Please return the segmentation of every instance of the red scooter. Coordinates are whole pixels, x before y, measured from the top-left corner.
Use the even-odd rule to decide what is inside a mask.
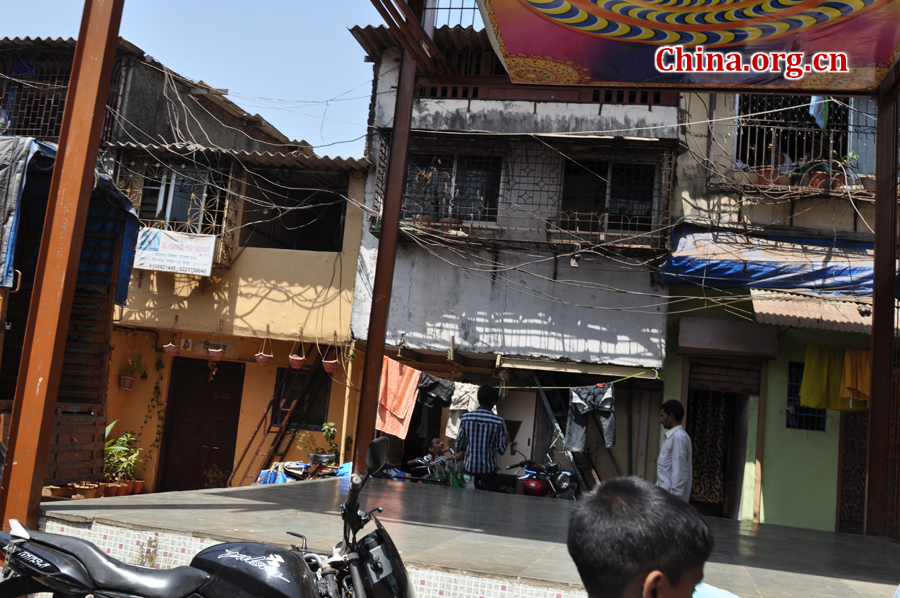
[[[527,459],[519,463],[508,466],[506,469],[522,469],[525,473],[517,477],[523,482],[525,495],[575,500],[578,484],[573,478],[572,472],[562,469],[554,457],[555,449],[551,446],[547,455],[547,462],[543,464]],[[523,453],[514,448],[514,452],[526,457]]]

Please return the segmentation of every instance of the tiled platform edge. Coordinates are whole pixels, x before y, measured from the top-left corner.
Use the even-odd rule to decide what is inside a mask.
[[[81,538],[92,542],[114,558],[126,563],[154,568],[170,568],[189,564],[194,555],[206,548],[226,540],[223,539],[201,538],[173,531],[163,531],[96,520],[90,522],[72,521],[54,517],[41,517],[40,530]],[[485,575],[470,572],[407,564],[408,573],[418,598],[588,598],[583,587],[560,583],[554,584],[531,579]]]

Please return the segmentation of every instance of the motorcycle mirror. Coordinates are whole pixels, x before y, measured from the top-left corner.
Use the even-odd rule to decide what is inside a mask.
[[[510,444],[510,453],[508,454],[512,455],[518,452],[517,446],[517,442],[514,442]]]
[[[383,436],[373,440],[369,445],[366,455],[366,463],[370,475],[377,473],[384,467],[387,462],[389,443],[388,438]]]

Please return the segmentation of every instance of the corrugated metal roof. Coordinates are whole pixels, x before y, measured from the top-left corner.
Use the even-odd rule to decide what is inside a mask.
[[[853,302],[825,296],[815,296],[773,291],[751,290],[752,301],[757,321],[761,323],[836,331],[871,334],[871,305],[867,302]],[[870,315],[861,315],[861,309]]]
[[[227,155],[232,156],[247,164],[270,167],[282,167],[293,168],[321,173],[325,172],[342,173],[360,170],[366,171],[370,166],[369,160],[363,159],[320,156],[304,154],[298,152],[287,154],[264,152],[251,152],[209,148],[197,144],[185,143],[179,143],[162,145],[142,144],[131,142],[110,142],[104,146],[119,149],[144,151],[156,155],[162,154],[184,156],[192,156],[197,154],[216,155]]]
[[[11,37],[0,38],[0,50],[9,51],[20,49],[33,51],[36,50],[74,50],[77,42],[76,38],[26,37],[22,38],[18,37]],[[118,44],[118,50],[143,56],[144,52],[139,48],[124,38],[119,37]]]
[[[451,27],[444,26],[435,30],[433,37],[435,43],[440,49],[448,48],[461,49],[472,48],[492,51],[489,37],[485,29],[477,30],[471,27],[464,28],[459,26]],[[387,49],[393,47],[400,47],[393,34],[387,26],[369,26],[362,27],[355,26],[350,29],[351,33],[369,56],[379,56]]]

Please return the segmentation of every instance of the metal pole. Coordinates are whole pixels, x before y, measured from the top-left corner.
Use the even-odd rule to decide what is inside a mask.
[[[116,48],[124,0],[86,0],[65,105],[58,151],[51,184],[13,409],[9,451],[0,489],[0,507],[5,528],[10,517],[22,520],[30,527],[37,527],[42,486],[45,475],[61,371],[89,202]]]
[[[382,217],[382,223],[373,288],[372,301],[364,361],[361,393],[354,451],[354,472],[365,470],[365,456],[369,444],[374,437],[376,413],[390,304],[403,192],[406,179],[406,163],[412,113],[416,65],[413,56],[405,49],[402,54],[394,115],[394,119]]]
[[[872,334],[872,391],[869,414],[867,509],[866,534],[884,535],[886,522],[887,462],[886,455],[890,430],[890,403],[894,398],[891,391],[891,375],[895,321],[895,258],[897,243],[897,212],[896,208],[898,155],[898,125],[898,96],[896,87],[890,93],[878,96],[876,155],[876,195],[875,240]]]

